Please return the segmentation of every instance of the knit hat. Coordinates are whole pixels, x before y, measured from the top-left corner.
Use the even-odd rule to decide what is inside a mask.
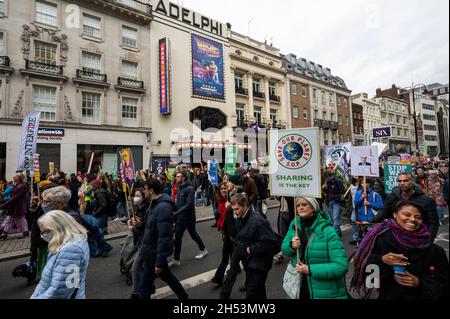
[[[92,181],[90,185],[94,187],[95,188],[101,188],[102,186],[102,181],[98,180],[93,180],[95,181]]]
[[[318,212],[320,210],[320,206],[316,199],[315,198],[305,197],[299,197],[305,199],[313,208],[315,212]]]

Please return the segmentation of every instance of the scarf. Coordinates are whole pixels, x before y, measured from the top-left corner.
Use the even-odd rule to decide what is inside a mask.
[[[389,219],[376,227],[364,237],[356,253],[354,263],[354,275],[351,282],[351,288],[360,292],[364,285],[365,271],[368,259],[372,253],[375,243],[379,236],[389,230],[391,231],[396,241],[401,249],[408,251],[415,249],[426,249],[431,245],[430,240],[431,236],[427,226],[424,224],[415,232],[408,232],[400,226],[397,223],[394,219]]]
[[[285,213],[289,212],[287,200],[286,201],[285,197],[282,197],[280,203],[280,211],[281,213]]]

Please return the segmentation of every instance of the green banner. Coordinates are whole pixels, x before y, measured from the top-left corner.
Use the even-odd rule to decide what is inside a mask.
[[[385,164],[384,168],[385,190],[386,195],[391,194],[393,189],[398,186],[397,178],[400,173],[404,172],[408,173],[412,173],[413,169],[413,165],[399,164]]]
[[[226,147],[225,164],[225,171],[224,169],[225,174],[234,175],[235,173],[237,160],[238,158],[238,147],[236,146],[228,146]]]

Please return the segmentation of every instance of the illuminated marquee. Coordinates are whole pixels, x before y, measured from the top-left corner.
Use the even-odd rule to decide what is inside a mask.
[[[159,58],[160,74],[159,72],[160,80],[160,113],[164,115],[172,114],[171,98],[170,67],[170,42],[168,38],[164,38],[159,40]]]

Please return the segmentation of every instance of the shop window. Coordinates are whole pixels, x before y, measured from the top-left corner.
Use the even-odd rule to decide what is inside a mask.
[[[38,143],[36,150],[37,154],[40,154],[39,159],[40,171],[41,175],[49,173],[49,164],[50,162],[54,163],[54,167],[59,170],[61,170],[61,159],[60,144],[42,144]]]

